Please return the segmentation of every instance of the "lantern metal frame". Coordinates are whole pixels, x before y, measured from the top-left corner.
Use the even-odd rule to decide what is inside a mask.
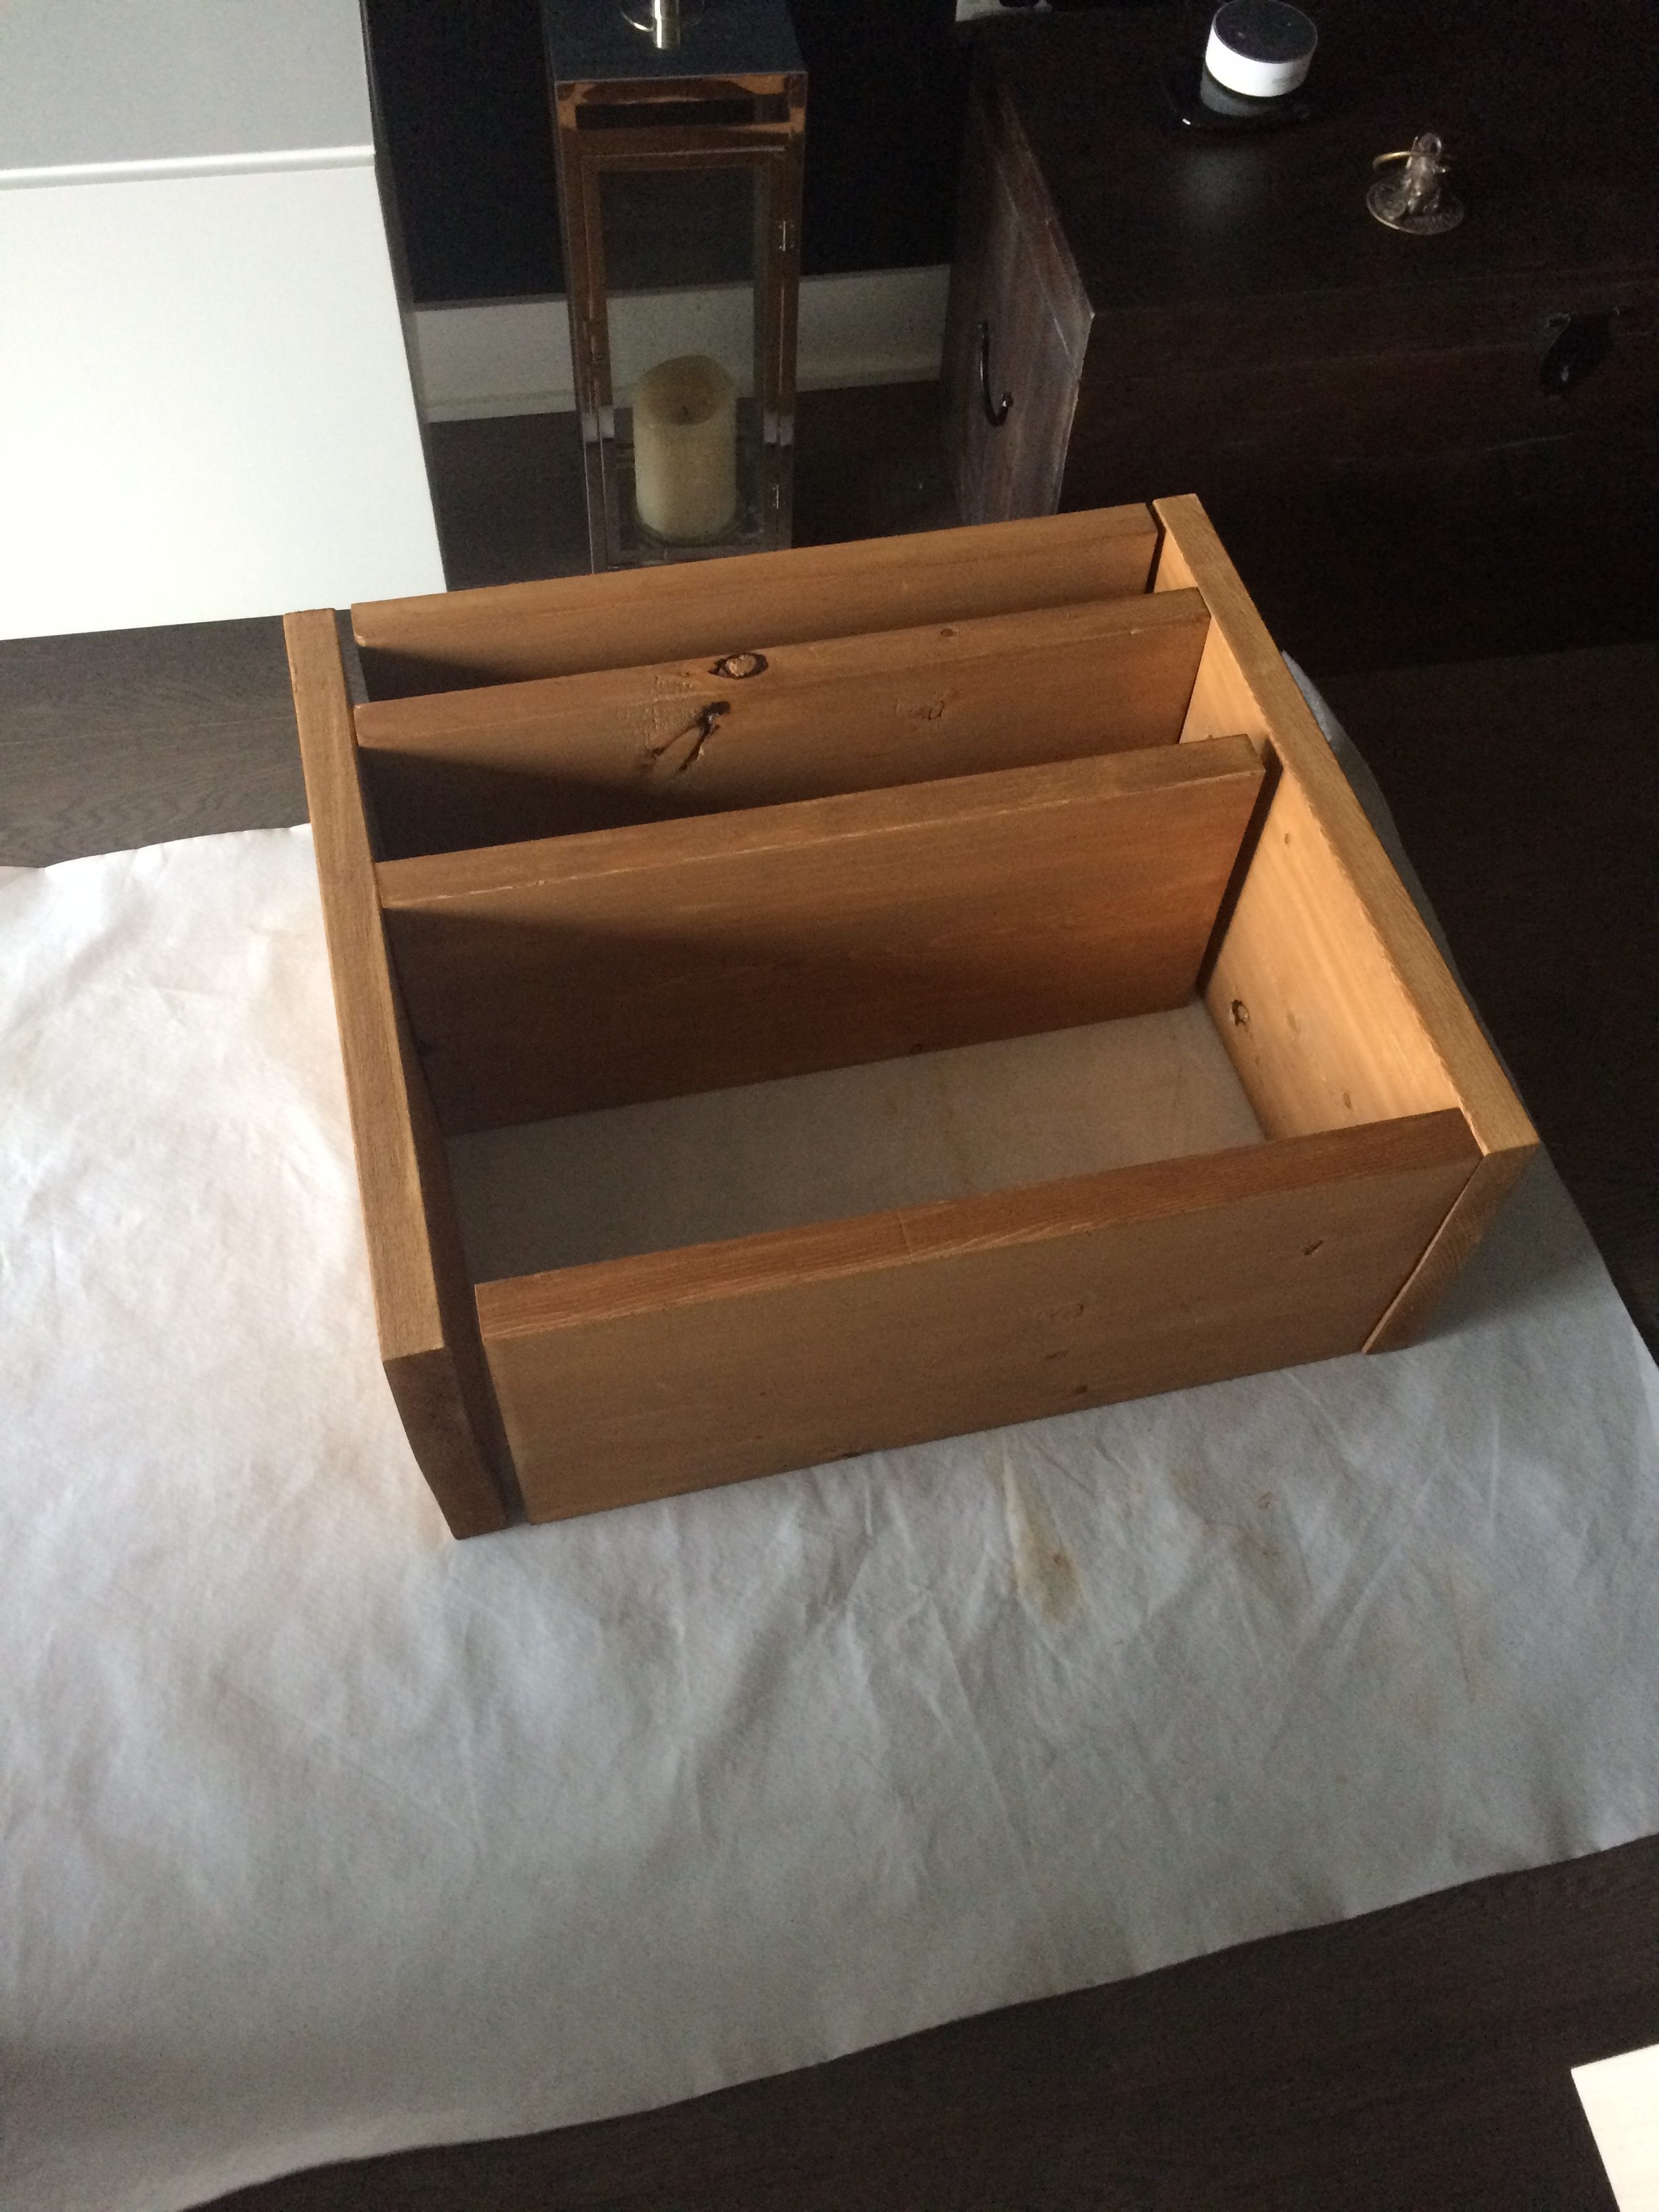
[[[592,567],[598,571],[787,546],[792,526],[801,195],[807,78],[782,0],[707,0],[703,12],[685,18],[678,43],[663,49],[632,25],[611,0],[542,0],[550,84],[574,391],[582,438]],[[755,179],[753,395],[744,420],[753,478],[732,532],[708,543],[653,542],[623,527],[628,458],[618,434],[601,190],[608,174],[747,170]]]

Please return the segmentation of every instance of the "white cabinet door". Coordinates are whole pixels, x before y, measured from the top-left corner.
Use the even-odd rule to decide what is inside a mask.
[[[442,569],[372,165],[0,191],[0,293],[6,326],[0,349],[0,635],[14,636],[248,616],[443,588]]]
[[[0,637],[204,620],[443,588],[412,385],[376,185],[366,64],[355,0],[9,0],[0,10]]]

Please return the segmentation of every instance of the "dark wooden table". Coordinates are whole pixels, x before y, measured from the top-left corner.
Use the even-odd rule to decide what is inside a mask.
[[[1640,1844],[1541,1874],[1504,1876],[1339,1928],[1270,1940],[1103,1990],[994,2013],[827,2065],[640,2116],[516,2141],[395,2155],[294,2177],[220,2200],[218,2212],[1613,2212],[1613,2201],[1568,2074],[1570,2065],[1659,2039],[1659,1844]]]
[[[1125,1984],[986,2016],[817,2069],[657,2112],[532,2138],[383,2158],[286,2179],[224,2200],[240,2212],[590,2209],[744,2212],[1197,2212],[1318,2207],[1320,2212],[1607,2212],[1613,2203],[1567,2074],[1571,2065],[1659,2039],[1659,1839],[1543,1871],[1502,1877],[1344,1925],[1255,1944]],[[1638,1310],[1659,1321],[1651,864],[1659,819],[1648,733],[1659,684],[1659,647],[1522,664],[1387,673],[1331,687],[1395,799],[1414,853],[1534,1106]],[[274,625],[240,624],[0,647],[6,813],[0,859],[36,861],[162,836],[294,820],[303,811]],[[1494,710],[1506,733],[1503,774],[1478,775]]]
[[[1610,2212],[1613,2203],[1567,2069],[1659,2039],[1659,1838],[1544,1870],[1503,1875],[1346,1924],[1255,1943],[1123,1984],[989,2014],[817,2068],[656,2112],[518,2140],[399,2154],[286,2178],[224,2199],[221,2212]],[[1382,781],[1468,976],[1633,1310],[1659,1343],[1659,929],[1653,896],[1659,791],[1652,733],[1659,696],[1659,646],[1352,675],[1327,687]],[[166,837],[297,821],[304,812],[276,624],[255,623],[0,645],[0,861],[36,863]],[[918,494],[894,459],[895,500]]]
[[[1228,140],[1181,128],[1160,83],[1171,57],[1202,49],[1210,0],[1164,1],[994,25],[977,37],[945,353],[945,420],[963,519],[976,522],[1196,489],[1268,599],[1297,599],[1299,568],[1348,568],[1347,665],[1385,652],[1399,591],[1457,604],[1459,576],[1550,559],[1578,604],[1578,633],[1617,634],[1654,556],[1652,487],[1659,481],[1659,166],[1651,158],[1659,66],[1650,1],[1310,0],[1322,34],[1309,82],[1311,118],[1279,132]],[[1466,220],[1441,236],[1408,238],[1375,222],[1364,206],[1374,158],[1430,129],[1443,135]],[[1494,650],[1459,641],[1447,622],[1445,657]]]

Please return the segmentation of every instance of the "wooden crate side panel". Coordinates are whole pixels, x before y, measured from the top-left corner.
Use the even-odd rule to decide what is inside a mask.
[[[480,1286],[483,1331],[532,1518],[540,1521],[1358,1350],[1453,1203],[1478,1154],[1461,1115],[1449,1113],[714,1246]]]
[[[1361,1012],[1396,1026],[1402,1042],[1415,1030],[1425,1085],[1449,1085],[1484,1152],[1534,1146],[1537,1137],[1506,1078],[1195,498],[1183,497],[1154,503],[1165,531],[1155,589],[1200,588],[1212,618],[1182,738],[1202,738],[1219,730],[1243,731],[1272,750],[1296,786],[1322,851],[1311,857],[1305,848],[1296,856],[1323,909],[1327,935],[1342,939],[1355,966],[1355,993]],[[1279,866],[1267,851],[1255,865]]]
[[[1176,743],[1183,724],[1209,622],[1200,594],[1149,595],[794,645],[766,644],[733,664],[702,659],[368,703],[356,709],[356,728],[385,853],[392,857],[522,840],[684,815],[762,805]]]
[[[1137,593],[1147,590],[1158,534],[1148,509],[1133,506],[969,530],[954,530],[483,589],[356,605],[350,611],[369,692],[376,699],[696,657],[722,658],[770,640],[778,645]]]
[[[1376,934],[1367,925],[1351,884],[1339,871],[1298,780],[1287,772],[1279,778],[1215,953],[1205,997],[1250,1100],[1268,1136],[1295,1135],[1459,1104],[1456,1091]]]
[[[508,1517],[501,1474],[506,1446],[478,1334],[441,1138],[388,960],[356,766],[349,698],[331,611],[289,615],[285,624],[382,1358],[416,1457],[455,1534],[468,1535],[505,1527]]]
[[[380,872],[387,925],[441,1123],[450,1133],[1160,1010],[1187,1000],[1261,777],[1248,741],[1238,738],[619,831],[478,854],[383,864]]]
[[[1321,1126],[1334,1103],[1358,1117],[1454,1102],[1465,1115],[1484,1156],[1455,1211],[1374,1334],[1368,1348],[1383,1351],[1409,1342],[1490,1224],[1537,1146],[1536,1133],[1195,498],[1156,501],[1165,532],[1154,589],[1201,589],[1212,617],[1182,738],[1222,728],[1247,732],[1282,773],[1243,892],[1219,946],[1206,997],[1252,1103],[1269,1134]],[[1248,1025],[1232,1018],[1236,1000],[1249,1011]]]

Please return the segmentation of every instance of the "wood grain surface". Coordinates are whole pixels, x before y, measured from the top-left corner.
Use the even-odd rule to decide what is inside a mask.
[[[706,655],[713,659],[753,648],[761,640],[780,644],[1133,593],[1147,588],[1157,529],[1145,507],[1132,506],[1033,524],[1014,521],[969,539],[950,529],[848,545],[797,547],[792,550],[354,605],[351,615],[370,696],[375,699]]]
[[[1455,1103],[1465,1112],[1483,1157],[1449,1221],[1379,1324],[1368,1349],[1382,1351],[1408,1344],[1494,1218],[1537,1146],[1536,1132],[1378,840],[1195,498],[1157,501],[1165,532],[1154,589],[1201,587],[1212,618],[1189,710],[1186,736],[1199,738],[1219,726],[1248,732],[1279,770],[1279,783],[1216,951],[1205,995],[1252,1103],[1268,1133],[1328,1124],[1334,1111],[1364,1120],[1382,1111]]]
[[[530,1518],[541,1521],[1358,1350],[1480,1158],[1461,1113],[1445,1112],[1186,1158],[482,1285],[477,1294],[484,1342]]]
[[[1236,738],[455,854],[382,863],[378,872],[386,923],[441,1125],[450,1133],[1163,1010],[1188,998],[1261,775],[1249,743]]]
[[[289,616],[286,630],[368,1246],[381,1357],[414,1453],[455,1535],[468,1536],[505,1527],[509,1515],[499,1418],[483,1358],[442,1146],[386,954],[356,775],[349,704],[332,612],[322,611]]]
[[[944,384],[949,395],[945,433],[962,518],[971,524],[1050,513],[1059,507],[1092,308],[1083,291],[1017,117],[983,76],[969,105],[963,151],[957,252],[953,259],[944,344]],[[1159,477],[1140,494],[1167,489],[1173,479]]]
[[[280,617],[0,641],[0,865],[35,866],[174,838],[303,823],[307,811]]]
[[[1659,276],[1620,286],[1631,319],[1581,394],[1585,404],[1565,424],[1540,388],[1540,369],[1552,320],[1575,287],[1545,273],[1510,289],[1500,342],[1430,349],[1426,326],[1407,370],[1402,362],[1407,332],[1387,323],[1402,313],[1397,295],[1380,291],[1371,306],[1377,328],[1344,333],[1370,355],[1265,365],[1249,349],[1284,319],[1281,301],[1264,302],[1253,318],[1230,318],[1218,357],[1205,363],[1201,340],[1184,369],[1158,372],[1143,356],[1136,370],[1083,385],[1064,419],[1071,434],[1061,459],[1067,505],[1158,495],[1170,484],[1200,484],[1209,498],[1328,483],[1337,456],[1349,481],[1366,471],[1386,477],[1415,458],[1474,454],[1492,446],[1506,422],[1513,438],[1612,434],[1621,422],[1636,433],[1650,416],[1659,373]],[[1242,435],[1218,441],[1217,422],[1249,426]],[[1004,503],[994,514],[1045,512],[1029,503]],[[1424,299],[1419,311],[1425,324],[1445,307]],[[1123,331],[1118,343],[1131,354],[1140,333]]]
[[[1321,831],[1304,788],[1292,775],[1282,775],[1275,784],[1248,871],[1242,878],[1216,951],[1205,996],[1259,1118],[1270,1135],[1287,1134],[1457,1104],[1459,1097],[1419,1012],[1406,994]]]
[[[1180,734],[1209,622],[1199,593],[1138,594],[1124,599],[792,645],[759,642],[752,653],[364,703],[356,724],[384,854],[396,857],[927,781],[1174,742]]]

